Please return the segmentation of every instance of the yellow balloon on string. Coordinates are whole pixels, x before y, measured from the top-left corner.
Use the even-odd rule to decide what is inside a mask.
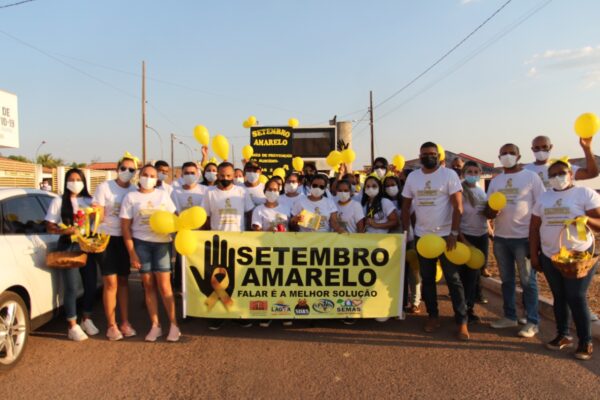
[[[485,263],[485,256],[483,252],[477,248],[473,247],[470,247],[471,252],[471,256],[469,260],[468,260],[466,264],[469,268],[474,269],[479,269],[483,267]]]
[[[259,182],[263,184],[266,184],[268,181],[268,177],[265,175],[261,174],[259,177]]]
[[[253,147],[249,145],[245,145],[242,149],[242,155],[244,159],[249,160],[251,159],[254,153]]]
[[[446,258],[451,262],[456,265],[462,265],[466,264],[469,260],[471,256],[471,252],[468,246],[461,242],[457,242],[456,247],[452,250],[446,250],[445,253]]]
[[[600,128],[600,121],[598,117],[593,113],[584,113],[579,116],[576,120],[574,126],[575,131],[578,136],[585,139],[590,138],[595,135]]]
[[[417,251],[421,256],[425,258],[432,259],[439,257],[444,251],[446,247],[446,243],[444,239],[437,235],[433,234],[426,234],[419,238],[416,247]]]
[[[403,156],[398,154],[393,157],[392,163],[396,168],[396,170],[400,171],[404,168],[405,164],[405,160]]]
[[[295,171],[302,171],[304,164],[304,162],[302,158],[297,156],[292,159],[292,165]]]
[[[254,116],[249,116],[247,120],[250,126],[252,126],[256,125],[257,121],[257,118]]]
[[[294,118],[290,118],[288,121],[288,125],[293,128],[296,128],[299,124],[299,123],[298,119]]]
[[[501,192],[496,192],[492,194],[491,194],[488,199],[488,203],[489,207],[493,210],[498,211],[502,209],[506,206],[507,200],[505,195]]]
[[[196,238],[191,230],[187,229],[183,229],[178,231],[175,239],[175,248],[177,252],[183,255],[188,255],[192,254],[196,251],[198,244]]]
[[[197,141],[202,145],[204,146],[208,146],[210,137],[209,134],[208,130],[205,126],[201,125],[197,125],[194,129],[194,136]]]
[[[157,233],[162,234],[167,234],[175,232],[177,229],[177,216],[167,211],[159,210],[153,213],[150,217],[149,223],[152,230]]]
[[[193,229],[197,229],[203,226],[207,219],[207,215],[205,209],[199,206],[194,206],[190,208],[183,211],[180,215],[177,221],[177,230]]]
[[[229,151],[229,144],[227,138],[222,135],[218,135],[213,138],[212,145],[213,150],[215,154],[223,160],[227,160]]]
[[[341,159],[343,163],[351,164],[356,158],[356,154],[354,150],[352,149],[344,149],[341,153]]]

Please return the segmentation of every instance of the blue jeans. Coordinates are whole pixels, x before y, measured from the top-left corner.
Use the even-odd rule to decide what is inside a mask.
[[[548,257],[541,253],[540,260],[543,270],[552,292],[554,299],[553,309],[557,327],[557,334],[565,336],[569,335],[569,309],[570,309],[576,328],[578,338],[580,343],[588,343],[592,341],[590,315],[587,299],[587,291],[594,275],[597,266],[594,266],[588,273],[586,277],[579,279],[574,279],[564,278]]]
[[[526,312],[528,322],[537,325],[539,322],[537,277],[536,272],[531,265],[526,259],[529,253],[529,243],[528,238],[509,239],[496,236],[494,240],[494,252],[498,265],[502,282],[503,306],[505,318],[517,321],[516,300],[516,269],[519,271],[520,283],[523,290],[523,301]]]
[[[141,265],[140,273],[161,272],[171,272],[171,260],[170,253],[171,243],[169,242],[164,243],[143,241],[144,240],[134,239],[134,247],[140,261]]]
[[[467,308],[464,289],[460,276],[460,267],[452,263],[442,254],[439,258],[445,280],[448,287],[457,324],[467,323]],[[418,254],[422,284],[422,295],[429,316],[437,318],[439,314],[437,299],[437,291],[435,279],[437,259],[427,259]],[[420,239],[415,236],[415,240]]]
[[[64,286],[64,309],[67,320],[77,320],[77,312],[76,308],[78,281],[80,275],[82,282],[84,292],[82,302],[84,316],[88,317],[92,314],[97,284],[97,254],[88,254],[87,262],[85,266],[81,268],[75,268],[63,269],[60,271]]]

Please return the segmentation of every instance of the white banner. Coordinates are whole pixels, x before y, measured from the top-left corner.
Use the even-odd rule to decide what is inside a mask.
[[[18,118],[17,95],[0,90],[0,147],[19,148],[19,131]]]

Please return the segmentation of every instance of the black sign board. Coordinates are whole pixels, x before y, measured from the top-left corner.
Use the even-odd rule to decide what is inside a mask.
[[[284,168],[286,172],[292,169],[293,147],[293,128],[286,126],[281,127],[251,127],[251,135],[250,144],[253,148],[254,152],[252,159],[256,161],[261,166],[263,175],[270,176],[276,168]]]

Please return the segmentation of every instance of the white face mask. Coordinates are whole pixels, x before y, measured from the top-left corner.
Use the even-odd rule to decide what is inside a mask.
[[[205,173],[205,177],[208,182],[215,182],[217,178],[217,173],[215,172],[210,171]]]
[[[83,189],[84,185],[83,181],[70,181],[68,182],[67,183],[67,189],[72,193],[76,195],[80,193]]]
[[[504,154],[499,157],[501,163],[504,168],[511,168],[515,166],[517,161],[517,156],[510,154]]]
[[[287,183],[284,185],[284,189],[286,193],[294,193],[297,191],[298,187],[298,183],[296,182],[292,183]]]
[[[349,192],[338,192],[337,194],[338,200],[342,202],[346,202],[350,199],[351,195],[351,193]]]
[[[279,192],[271,191],[266,191],[265,194],[265,196],[268,202],[272,203],[276,202],[279,198],[280,195]]]
[[[259,179],[259,174],[255,172],[247,172],[245,175],[246,180],[250,183],[252,184],[256,183]]]
[[[376,188],[370,187],[365,189],[365,193],[366,193],[368,197],[373,198],[377,196],[379,192],[380,191]]]
[[[311,188],[310,192],[313,197],[320,197],[324,195],[325,190],[317,187],[311,187]]]
[[[119,171],[118,176],[119,180],[125,183],[127,183],[132,179],[135,174],[134,172],[131,172],[127,170],[123,171]]]
[[[560,175],[549,179],[549,183],[554,190],[559,190],[557,191],[563,190],[570,186],[571,184],[571,180],[568,174],[566,175]]]
[[[538,151],[533,153],[536,160],[542,162],[548,160],[550,153],[551,152],[545,151]]]
[[[381,179],[382,178],[386,175],[387,170],[383,168],[379,168],[375,170],[375,174]]]
[[[395,186],[390,186],[385,189],[387,194],[391,197],[395,197],[398,195],[399,191],[399,190],[398,186],[394,185]]]
[[[152,189],[156,186],[157,180],[156,178],[152,178],[143,176],[143,177],[140,178],[140,185],[142,188],[147,190]]]
[[[161,172],[158,172],[157,177],[158,175],[158,180],[162,181],[166,181],[168,179],[168,175]]]
[[[184,184],[188,185],[192,185],[197,182],[197,176],[194,174],[186,174],[184,175],[183,176],[183,180]]]
[[[236,178],[235,179],[235,183],[240,185],[244,183],[244,178],[242,177],[238,177]]]

